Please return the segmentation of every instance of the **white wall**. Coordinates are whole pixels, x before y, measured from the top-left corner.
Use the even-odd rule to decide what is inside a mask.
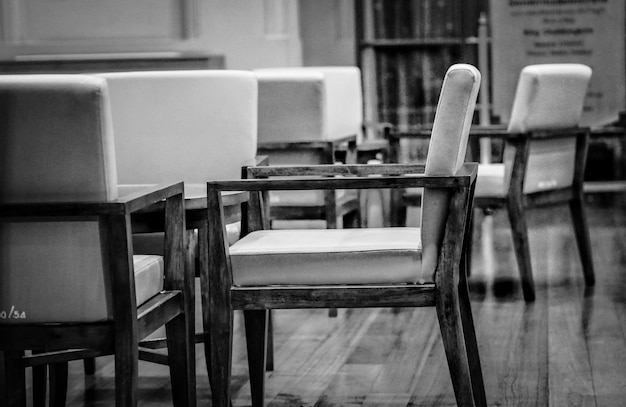
[[[300,25],[303,53],[303,65],[308,66],[331,65],[356,65],[355,34],[354,0],[300,0]]]
[[[302,53],[298,22],[298,2],[293,0],[204,0],[204,5],[202,25],[203,31],[202,36],[211,52],[224,54],[226,58],[226,67],[230,69],[249,69],[261,67],[284,66],[302,66]]]
[[[299,31],[299,2],[294,0],[135,0],[131,2],[127,0],[0,0],[0,59],[9,60],[27,55],[103,53],[174,52],[200,51],[204,53],[225,55],[227,69],[244,69],[272,66],[302,66],[302,52]]]

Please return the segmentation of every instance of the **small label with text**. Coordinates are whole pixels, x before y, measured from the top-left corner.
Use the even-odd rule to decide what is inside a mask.
[[[11,306],[10,310],[0,310],[0,319],[4,320],[5,319],[26,319],[26,315],[25,311],[19,311],[15,306]]]

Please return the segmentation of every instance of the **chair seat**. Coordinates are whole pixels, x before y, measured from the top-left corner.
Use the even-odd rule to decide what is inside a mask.
[[[158,293],[163,290],[164,272],[164,262],[162,257],[153,255],[134,255],[133,258],[135,277],[136,297],[137,306],[139,306]]]
[[[421,279],[421,245],[420,228],[393,228],[280,230],[265,230],[252,232],[231,246],[230,251],[234,285],[241,286],[270,285],[321,285],[415,283]]]
[[[478,172],[475,189],[474,197],[503,197],[506,195],[505,176],[505,164],[480,164],[478,168]]]

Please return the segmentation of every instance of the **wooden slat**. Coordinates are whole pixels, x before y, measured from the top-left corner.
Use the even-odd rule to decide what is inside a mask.
[[[169,321],[181,313],[183,308],[182,301],[182,296],[180,291],[161,292],[152,298],[138,308],[137,314],[139,338],[143,338],[153,332],[160,326]]]
[[[235,287],[231,289],[233,308],[238,309],[266,309],[299,308],[359,307],[430,306],[434,305],[434,284],[425,284],[421,285],[405,285],[370,287],[352,286],[343,286],[339,287],[329,286],[276,287],[260,288],[251,287],[247,288],[241,287]]]
[[[24,357],[23,362],[24,366],[37,366],[61,362],[65,362],[68,360],[79,360],[92,358],[110,353],[105,351],[96,351],[88,349],[75,349],[73,350],[62,350],[53,352],[39,353]]]
[[[113,333],[113,328],[111,322],[103,322],[97,323],[76,324],[72,326],[63,325],[62,328],[54,324],[40,325],[0,325],[0,349],[36,349],[40,347],[42,343],[55,343],[54,347],[48,350],[56,350],[89,347],[107,349]]]
[[[453,188],[468,186],[471,178],[465,176],[447,177],[407,175],[403,177],[389,177],[385,176],[366,178],[314,178],[300,179],[296,177],[292,179],[255,179],[236,181],[208,181],[208,187],[224,190],[245,190],[249,191],[260,190],[312,190],[335,189],[399,188],[414,187]]]

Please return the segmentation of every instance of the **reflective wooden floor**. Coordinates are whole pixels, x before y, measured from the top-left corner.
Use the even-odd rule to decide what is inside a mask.
[[[525,305],[521,295],[506,213],[500,211],[485,219],[477,214],[471,283],[474,316],[489,404],[495,406],[626,406],[626,195],[618,195],[608,200],[595,195],[587,199],[597,285],[590,289],[584,288],[580,264],[566,206],[532,213],[530,221],[531,251],[537,289],[537,301]],[[433,309],[340,309],[338,318],[330,318],[325,310],[275,312],[276,371],[268,375],[266,397],[268,406],[453,406],[455,401]],[[68,406],[112,406],[114,391],[113,364],[110,358],[99,358],[96,376],[84,377],[80,362],[72,362]],[[171,406],[167,368],[140,362],[139,405],[150,406]],[[237,313],[233,372],[234,406],[250,406],[242,317]],[[210,394],[202,346],[197,346],[198,404],[210,406]]]

